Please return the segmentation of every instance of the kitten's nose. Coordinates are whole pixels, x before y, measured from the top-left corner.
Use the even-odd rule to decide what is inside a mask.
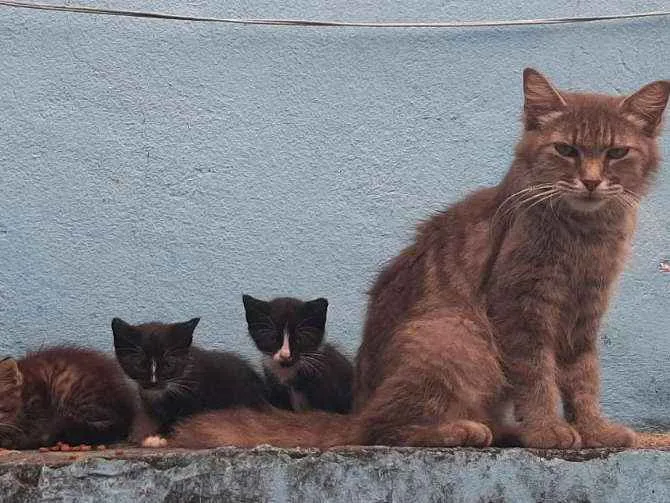
[[[601,184],[602,180],[596,179],[598,180],[590,179],[583,179],[582,182],[587,190],[590,192],[592,192]]]

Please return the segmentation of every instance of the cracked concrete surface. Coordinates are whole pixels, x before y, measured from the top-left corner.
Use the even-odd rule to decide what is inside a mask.
[[[69,459],[72,453],[46,453],[26,452],[6,454],[0,463],[0,492],[3,502],[47,501],[54,502],[114,501],[119,503],[204,501],[273,502],[432,502],[623,502],[627,501],[670,502],[670,450],[537,451],[517,449],[460,449],[360,448],[355,447],[323,451],[297,449],[287,450],[261,447],[249,450],[226,448],[199,451],[126,449],[120,454],[114,450],[79,453],[77,461]]]

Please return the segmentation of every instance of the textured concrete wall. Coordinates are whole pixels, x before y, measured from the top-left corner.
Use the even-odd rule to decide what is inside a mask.
[[[562,86],[608,92],[631,91],[653,79],[670,77],[670,20],[666,18],[578,25],[488,29],[330,29],[225,26],[0,9],[0,351],[14,353],[46,343],[74,340],[107,349],[111,347],[110,320],[115,315],[131,320],[203,318],[196,337],[202,343],[254,354],[244,330],[241,292],[265,297],[280,294],[331,299],[329,334],[353,353],[358,343],[366,290],[382,262],[396,253],[409,239],[416,221],[478,186],[496,182],[506,170],[519,129],[521,97],[520,74],[525,65],[535,65]],[[667,167],[641,213],[641,224],[632,259],[603,335],[604,403],[609,414],[640,426],[670,419],[670,379],[665,372],[670,356],[668,286],[670,276],[657,273],[657,262],[668,253],[670,182]],[[141,8],[206,15],[369,20],[499,19],[630,12],[666,8],[667,1],[430,1],[386,2],[310,1],[164,1],[142,1]],[[82,2],[128,8],[128,1]],[[670,133],[663,142],[668,155]]]
[[[112,501],[116,503],[205,502],[354,502],[377,503],[386,502],[549,503],[568,502],[609,503],[622,502],[667,503],[670,499],[670,451],[644,451],[565,453],[556,452],[540,454],[514,449],[505,450],[431,449],[354,449],[321,453],[312,451],[280,450],[260,448],[252,450],[221,449],[213,452],[174,453],[157,456],[144,452],[96,455],[73,462],[67,460],[71,455],[49,455],[46,464],[43,456],[18,456],[0,464],[0,488],[5,503],[41,502],[87,502]]]

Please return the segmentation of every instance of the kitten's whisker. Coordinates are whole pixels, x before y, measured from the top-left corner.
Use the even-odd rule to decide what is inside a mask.
[[[320,374],[326,370],[327,366],[325,363],[317,359],[309,358],[301,358],[301,362],[308,366],[308,367],[313,369],[316,374]]]
[[[319,367],[312,362],[308,360],[301,360],[301,370],[309,370],[308,374],[312,374],[310,375],[315,376],[321,375],[323,368],[324,367]]]
[[[24,430],[21,428],[13,424],[9,423],[0,423],[0,430],[8,430],[22,434],[24,434]]]

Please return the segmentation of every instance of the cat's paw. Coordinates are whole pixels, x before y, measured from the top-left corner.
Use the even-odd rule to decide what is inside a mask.
[[[159,435],[150,436],[145,438],[141,443],[142,447],[149,448],[162,448],[167,447],[167,440]]]
[[[444,424],[439,427],[439,432],[442,438],[442,441],[445,446],[458,446],[487,447],[491,445],[493,437],[491,430],[485,425],[478,422],[466,420],[460,420]]]
[[[565,422],[557,421],[532,427],[521,431],[520,436],[521,443],[524,447],[544,449],[579,449],[582,445],[580,436],[576,429]]]
[[[617,424],[604,421],[593,424],[578,426],[582,441],[582,446],[586,448],[613,447],[630,447],[636,444],[636,436],[634,431],[624,426]]]

